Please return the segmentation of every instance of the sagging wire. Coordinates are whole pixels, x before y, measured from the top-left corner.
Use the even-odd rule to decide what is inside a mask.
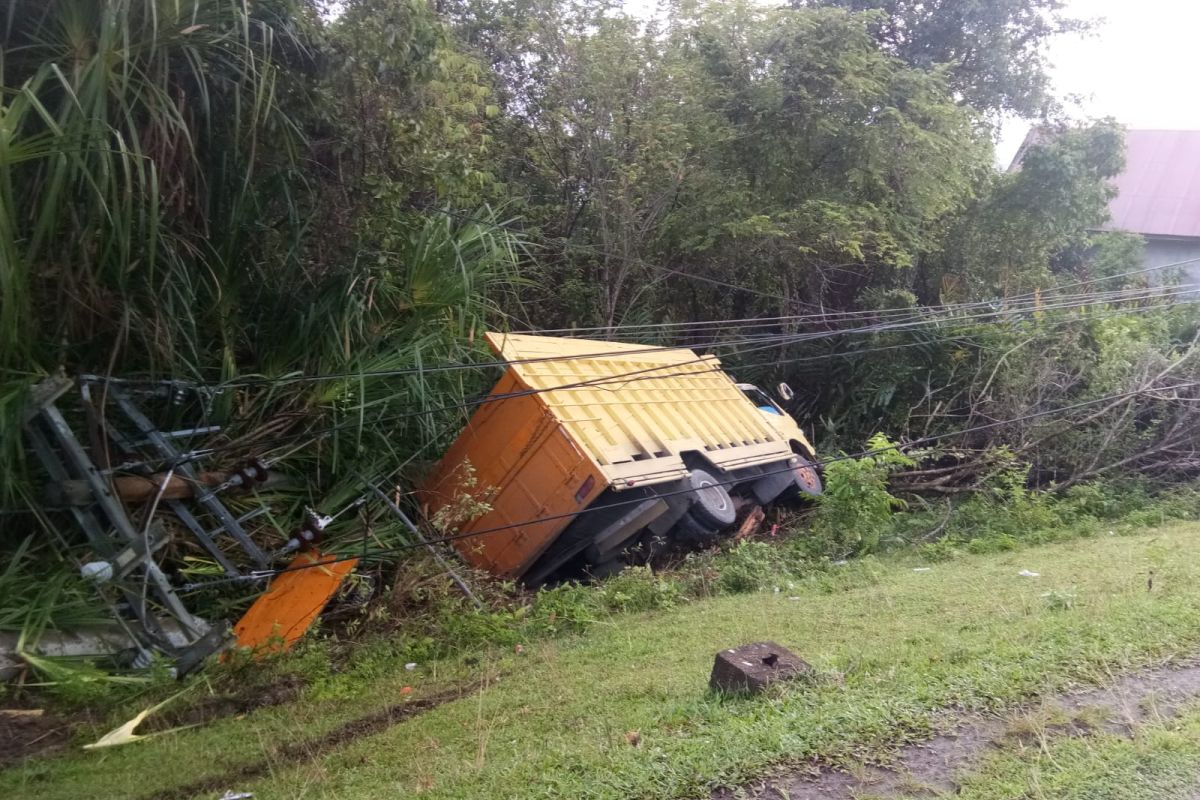
[[[716,356],[702,355],[689,360],[652,366],[617,374],[552,386],[485,395],[458,403],[444,404],[401,414],[381,417],[371,421],[372,425],[397,422],[446,411],[467,410],[487,403],[556,391],[589,388],[682,376],[725,371],[719,364],[709,370],[697,370],[646,377],[637,377],[650,373],[712,361]],[[758,346],[743,348],[738,356],[782,346],[830,338],[848,333],[873,333],[906,332],[916,329],[908,325],[893,325],[816,334],[791,334],[774,336],[752,341]],[[111,467],[112,471],[128,471],[147,466],[177,464],[208,457],[222,451],[244,448],[243,443],[230,443],[194,451],[175,459],[163,457],[127,462]],[[275,443],[307,437],[315,440],[343,430],[360,428],[362,424],[356,421],[322,429],[285,434],[271,439]],[[865,354],[871,351],[866,350],[848,354],[829,354],[805,358],[784,358],[772,363],[783,364]],[[1015,312],[1005,311],[970,317],[935,321],[957,323],[980,320]],[[1044,311],[1088,307],[1070,304],[1062,306],[1044,306],[1016,313],[1039,313]],[[1126,314],[1168,306],[1164,305],[1128,310]],[[680,351],[688,348],[672,347],[657,350]],[[1172,300],[1174,295],[1163,295]]]
[[[863,458],[907,448],[919,447],[949,438],[1064,413],[1119,400],[1200,386],[1200,382],[1189,381],[1167,386],[1146,388],[1108,395],[1058,408],[1036,412],[1009,419],[995,421],[958,430],[925,436],[911,441],[822,459],[818,466],[836,462]],[[603,509],[594,507],[575,512],[544,516],[476,531],[446,536],[416,544],[403,545],[373,553],[378,557],[395,556],[416,548],[436,544],[443,544],[483,536],[502,531],[552,521],[577,517]],[[259,570],[251,576],[220,579],[189,585],[190,591],[252,580],[262,580],[296,570],[326,566],[360,558],[359,556],[347,556],[318,561],[310,564],[271,570]],[[604,505],[603,510],[644,502],[641,498]],[[693,493],[693,488],[658,493],[657,497],[668,497]],[[792,471],[790,464],[787,468],[761,473],[758,477],[767,477]],[[728,486],[738,482],[737,480],[714,481],[714,485]],[[1044,438],[1063,434],[1063,430]]]
[[[907,314],[909,316],[883,320],[873,325],[814,332],[806,334],[780,332],[763,338],[781,338],[798,337],[797,342],[855,334],[868,334],[933,326],[943,323],[962,323],[1012,315],[1158,299],[1173,299],[1200,291],[1200,284],[1188,284],[1173,287],[1125,289],[1101,294],[1084,294],[1053,298],[1051,303],[1031,296],[1024,304],[1006,306],[1007,301],[988,301],[939,307],[900,308],[860,313],[862,319],[877,319],[885,313]],[[400,377],[444,372],[614,357],[611,349],[599,352],[495,360],[477,363],[447,363],[400,369],[236,379],[216,384],[197,383],[175,379],[159,380],[89,375],[80,376],[86,381],[158,385],[221,391],[226,389],[354,379],[364,377]],[[685,345],[649,345],[620,354],[627,357],[691,349]],[[798,316],[750,322],[746,328],[792,323],[799,324],[817,317]],[[747,343],[746,336],[703,343],[706,349],[735,348]],[[929,309],[951,311],[970,310],[984,313],[962,316],[928,314]],[[538,335],[555,331],[530,331]]]

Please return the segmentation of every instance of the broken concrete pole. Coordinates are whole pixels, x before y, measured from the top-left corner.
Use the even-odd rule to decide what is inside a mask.
[[[759,692],[771,683],[811,673],[813,667],[790,651],[775,642],[767,641],[745,645],[717,652],[710,680],[710,687],[715,690],[731,693],[740,692]]]
[[[26,663],[20,654],[22,647],[27,648],[31,654],[47,658],[105,658],[131,654],[142,646],[131,638],[123,626],[113,623],[78,627],[67,631],[47,630],[42,632],[34,644],[22,643],[19,632],[0,632],[0,682],[13,680],[21,676],[26,668]],[[183,649],[188,643],[187,635],[175,620],[163,620],[163,633],[172,645]]]

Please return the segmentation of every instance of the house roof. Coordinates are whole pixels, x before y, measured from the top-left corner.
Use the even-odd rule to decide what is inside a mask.
[[[1185,237],[1200,237],[1200,131],[1174,130],[1126,130],[1126,167],[1114,181],[1117,194],[1110,204],[1111,219],[1104,229],[1130,231],[1146,235]]]
[[[1151,236],[1200,238],[1200,130],[1171,130],[1125,129],[1126,168],[1112,182],[1117,192],[1109,207],[1110,219],[1101,229],[1128,231]],[[1018,170],[1028,148],[1041,142],[1047,134],[1042,128],[1032,127],[1009,167],[1010,171]]]

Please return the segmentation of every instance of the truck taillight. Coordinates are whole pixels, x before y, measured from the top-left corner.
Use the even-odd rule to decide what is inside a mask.
[[[594,487],[595,483],[595,479],[594,476],[589,476],[583,483],[577,491],[575,495],[575,499],[576,503],[581,503],[590,493]]]

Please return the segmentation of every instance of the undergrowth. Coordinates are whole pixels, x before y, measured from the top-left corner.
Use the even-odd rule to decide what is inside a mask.
[[[813,542],[821,527],[795,518],[776,539],[746,539],[687,556],[668,569],[631,568],[608,580],[590,585],[567,583],[532,593],[475,576],[487,597],[486,610],[475,610],[429,562],[410,563],[395,584],[389,602],[372,610],[357,628],[326,632],[310,637],[300,649],[277,660],[271,670],[303,676],[315,698],[351,696],[370,680],[402,668],[402,664],[448,661],[472,665],[493,649],[519,650],[531,641],[586,633],[595,626],[616,624],[622,614],[670,609],[702,598],[758,592],[789,593],[804,588],[832,594],[875,582],[881,565],[873,553],[846,560],[818,554],[823,547]],[[1009,491],[977,495],[956,504],[946,522],[945,509],[938,506],[892,515],[881,526],[878,549],[889,556],[941,562],[967,554],[999,552],[1073,537],[1132,533],[1149,525],[1200,517],[1200,489],[1188,485],[1156,497],[1137,484],[1079,486],[1061,495]],[[927,539],[929,531],[943,527],[936,539]]]
[[[758,592],[787,593],[804,589],[833,593],[875,582],[879,571],[879,555],[940,563],[968,554],[993,553],[1077,537],[1125,534],[1168,521],[1200,518],[1200,488],[1189,484],[1158,495],[1136,482],[1079,485],[1061,494],[1026,490],[1016,472],[998,476],[988,490],[957,502],[908,504],[906,513],[891,513],[899,504],[873,497],[870,536],[827,535],[834,520],[864,517],[862,509],[848,512],[838,504],[863,502],[862,492],[838,492],[836,473],[826,476],[832,489],[813,512],[781,518],[777,537],[724,542],[720,547],[687,555],[665,569],[635,567],[595,584],[566,583],[532,593],[477,572],[467,577],[485,606],[478,610],[462,596],[432,559],[414,559],[400,566],[386,593],[351,619],[326,621],[291,652],[262,661],[235,658],[209,668],[203,676],[211,696],[238,696],[282,683],[300,687],[315,699],[353,696],[371,681],[414,663],[423,667],[434,662],[470,668],[496,649],[519,652],[530,641],[585,634],[596,626],[616,624],[620,615],[670,609],[702,598]],[[40,690],[59,705],[116,705],[134,695],[174,692],[174,682],[160,675],[161,687],[96,682],[86,666],[79,673],[86,687],[63,670],[58,681]],[[889,497],[884,482],[864,482],[858,469],[845,477]],[[854,557],[842,558],[847,542],[854,542]]]

